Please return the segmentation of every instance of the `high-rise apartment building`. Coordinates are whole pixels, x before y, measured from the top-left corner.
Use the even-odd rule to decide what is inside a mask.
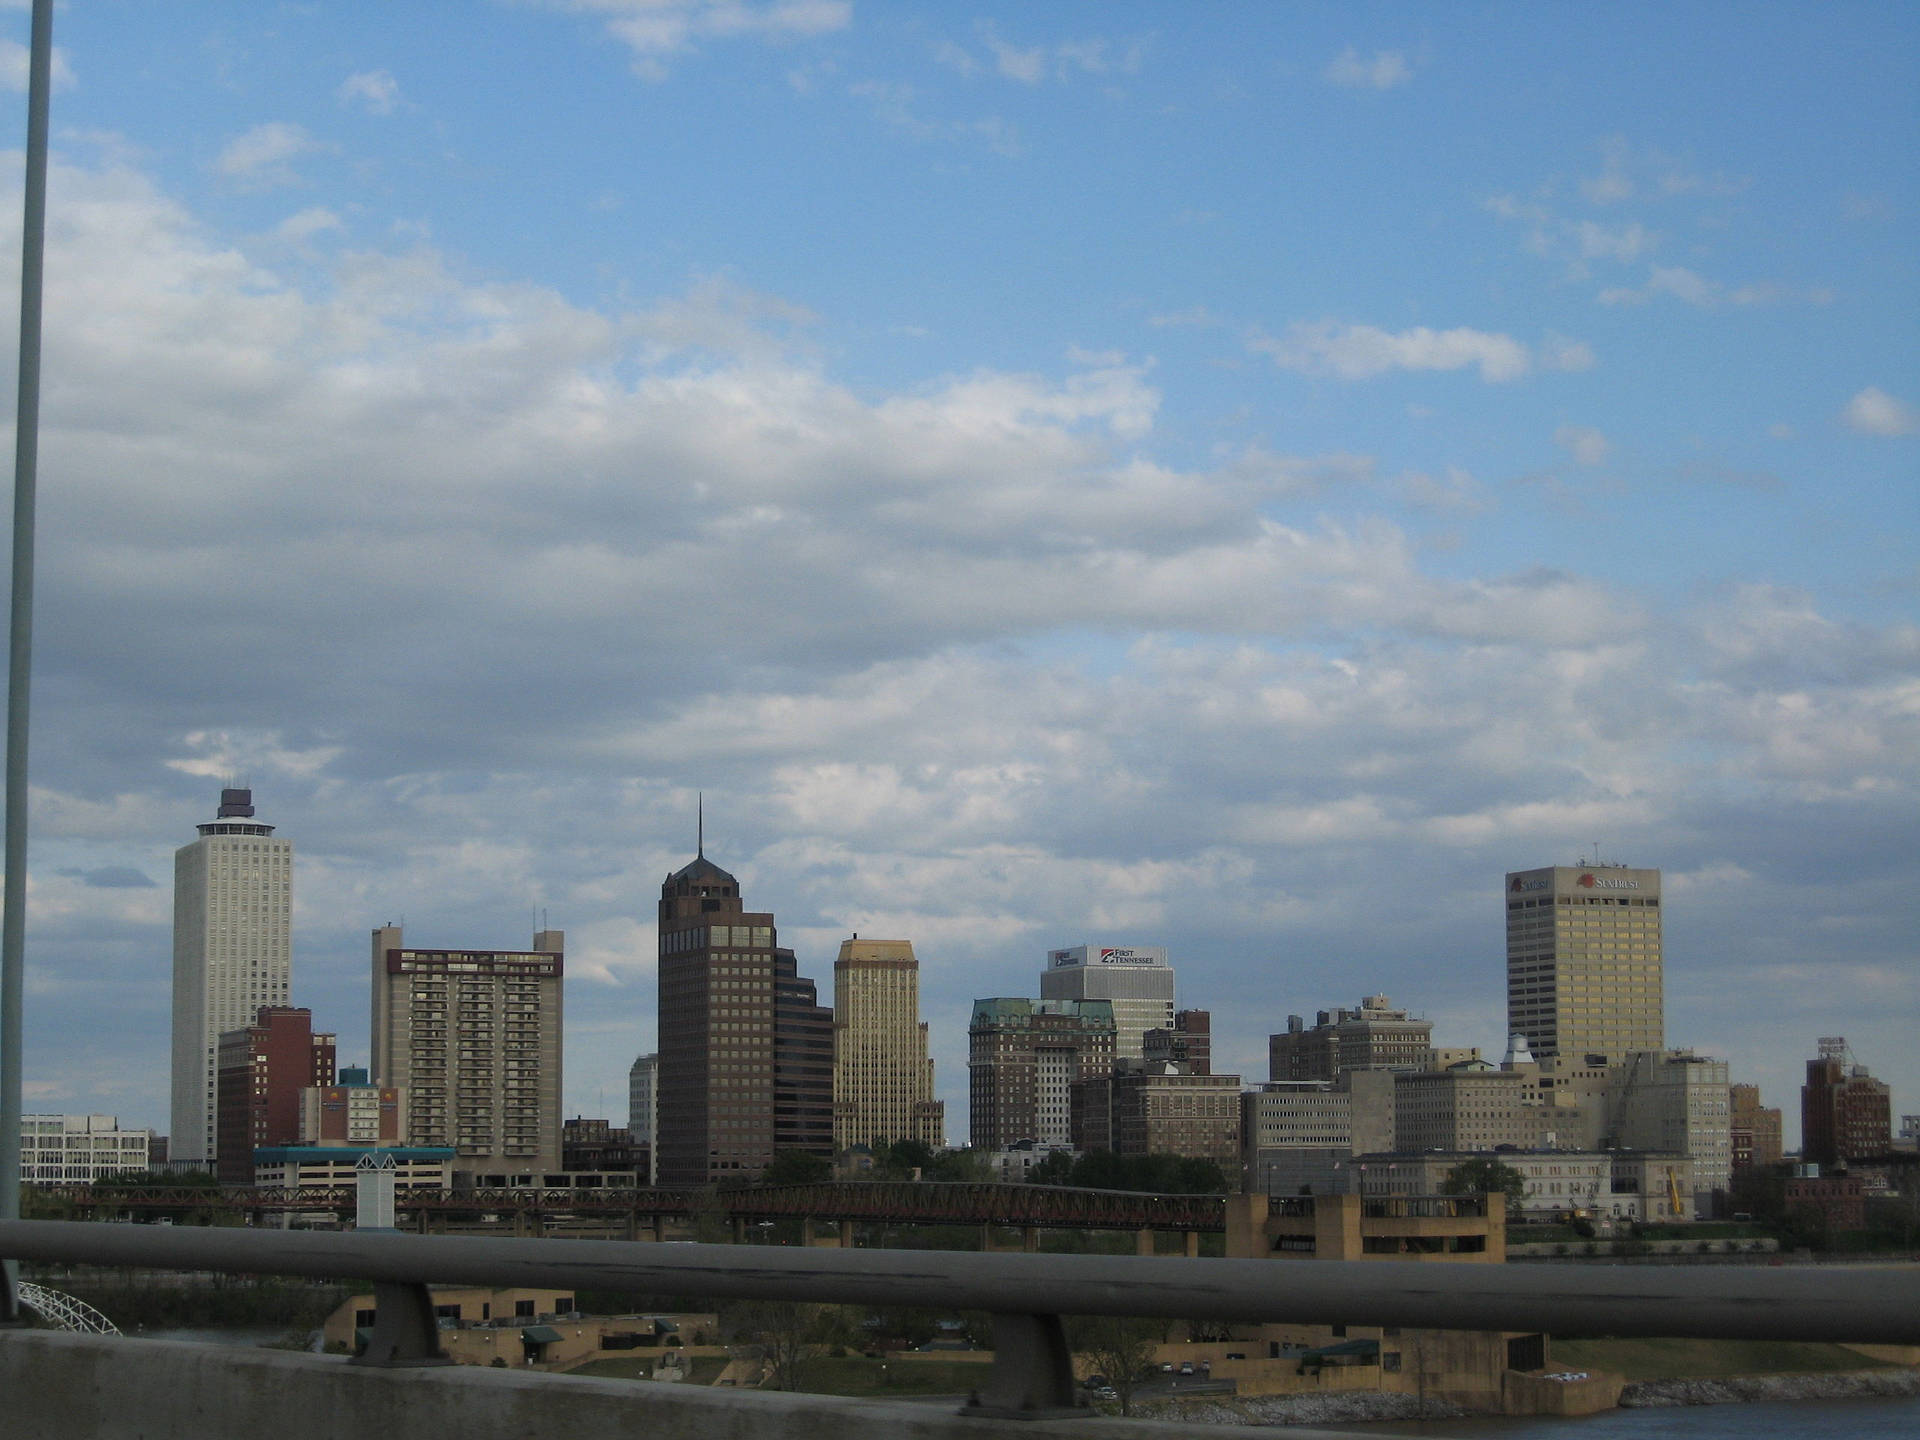
[[[1075,1083],[1109,1077],[1114,1067],[1115,1027],[1111,1001],[1101,1000],[1039,999],[1003,997],[975,1000],[969,1034],[970,1137],[973,1148],[992,1153],[1024,1140],[1043,1145],[1074,1145],[1072,1098]]]
[[[1174,1022],[1175,976],[1165,948],[1085,945],[1049,951],[1041,979],[1041,999],[1108,1001],[1115,1021],[1115,1059],[1144,1059],[1144,1032],[1157,1028],[1171,1028]]]
[[[842,942],[834,969],[834,1145],[839,1151],[858,1144],[872,1148],[907,1139],[938,1149],[944,1142],[944,1106],[934,1098],[933,1063],[928,1054],[928,1028],[918,1011],[918,962],[910,941],[862,939],[857,935]]]
[[[300,1139],[303,1090],[335,1084],[336,1036],[313,1030],[311,1011],[303,1008],[262,1006],[251,1025],[221,1034],[217,1058],[218,1147],[217,1174],[222,1184],[247,1185],[254,1183],[254,1150],[292,1144]]]
[[[1523,1036],[1549,1076],[1594,1054],[1616,1063],[1630,1053],[1664,1049],[1660,871],[1599,863],[1511,872],[1506,876],[1508,1032]]]
[[[1802,1089],[1802,1160],[1830,1168],[1857,1158],[1882,1155],[1891,1150],[1892,1114],[1890,1087],[1871,1076],[1866,1066],[1855,1063],[1844,1037],[1820,1037],[1819,1058],[1806,1063],[1806,1083]]]
[[[693,861],[664,880],[658,912],[658,1082],[656,1178],[661,1185],[702,1185],[724,1178],[751,1177],[772,1161],[775,1145],[775,952],[777,933],[772,912],[746,912],[737,880],[705,857],[702,848]]]
[[[249,788],[224,788],[214,820],[197,825],[200,838],[176,851],[174,897],[170,1163],[184,1166],[209,1165],[218,1151],[217,1076],[219,1036],[251,1024],[261,1007],[287,1005],[290,991],[292,842],[274,835],[275,827],[257,820]]]
[[[407,1101],[407,1144],[418,1147],[453,1147],[457,1172],[472,1173],[556,1171],[561,1157],[563,931],[538,931],[531,951],[407,949],[399,926],[383,926],[372,931],[373,1009],[373,1083],[404,1088]]]
[[[1300,1015],[1288,1015],[1288,1030],[1269,1037],[1269,1077],[1271,1081],[1330,1081],[1351,1070],[1425,1070],[1434,1054],[1431,1045],[1432,1021],[1415,1018],[1408,1011],[1392,1007],[1386,995],[1364,996],[1357,1009],[1338,1008],[1319,1011],[1313,1027],[1307,1027]]]

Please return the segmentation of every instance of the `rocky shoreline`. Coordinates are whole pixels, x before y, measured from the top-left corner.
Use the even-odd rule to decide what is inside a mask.
[[[1705,1405],[1759,1401],[1859,1398],[1897,1398],[1920,1396],[1920,1369],[1889,1368],[1816,1374],[1791,1374],[1708,1379],[1700,1378],[1634,1382],[1624,1387],[1619,1404],[1624,1408],[1642,1408]]]

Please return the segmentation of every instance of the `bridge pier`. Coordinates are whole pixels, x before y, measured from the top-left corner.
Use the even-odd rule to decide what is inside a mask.
[[[1198,1231],[1189,1230],[1184,1233],[1184,1253],[1187,1258],[1200,1258],[1200,1236]]]
[[[1040,1248],[1038,1227],[1029,1225],[1022,1228],[1022,1248],[1024,1253],[1037,1253]]]
[[[1142,1227],[1136,1233],[1136,1256],[1151,1257],[1156,1254],[1156,1241],[1154,1232],[1149,1228]]]

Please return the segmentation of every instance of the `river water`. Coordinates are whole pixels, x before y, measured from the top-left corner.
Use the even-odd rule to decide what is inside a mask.
[[[1575,1419],[1540,1417],[1477,1417],[1446,1421],[1375,1422],[1322,1427],[1357,1435],[1417,1435],[1472,1440],[1830,1440],[1913,1440],[1920,1435],[1920,1397],[1893,1399],[1862,1399],[1771,1401],[1698,1406],[1622,1409]]]

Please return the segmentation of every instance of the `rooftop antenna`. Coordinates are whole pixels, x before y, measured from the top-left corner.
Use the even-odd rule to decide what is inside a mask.
[[[697,792],[697,841],[696,858],[703,858],[704,854],[703,792]]]

